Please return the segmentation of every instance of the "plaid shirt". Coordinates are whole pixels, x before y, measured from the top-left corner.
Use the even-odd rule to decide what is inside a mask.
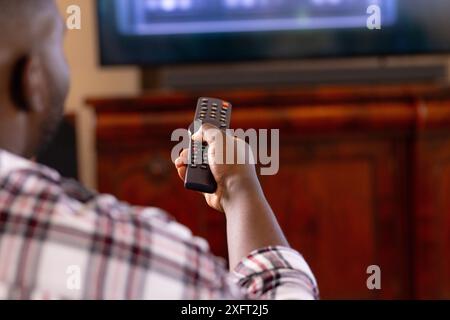
[[[280,247],[269,247],[253,252],[237,266],[234,272],[228,272],[224,261],[211,255],[206,241],[193,236],[187,228],[177,223],[160,209],[134,207],[121,202],[109,195],[101,195],[88,191],[75,182],[63,179],[54,171],[0,150],[0,299],[234,299],[257,298],[280,299],[310,299],[318,297],[317,286],[313,275],[301,255],[292,249]]]

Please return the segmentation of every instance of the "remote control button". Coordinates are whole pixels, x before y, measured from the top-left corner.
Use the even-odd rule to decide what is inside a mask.
[[[201,165],[201,168],[206,170],[207,168],[208,170],[208,166],[206,165]]]
[[[228,109],[230,106],[231,105],[227,102],[223,102],[223,108]]]
[[[193,168],[197,168],[197,165],[193,164],[189,167]]]

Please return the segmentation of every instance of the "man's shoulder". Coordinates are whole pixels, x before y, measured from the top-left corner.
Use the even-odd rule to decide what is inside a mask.
[[[0,201],[0,209],[5,208],[12,210],[19,210],[17,205],[18,201],[22,206],[21,211],[26,211],[30,209],[24,206],[32,200],[40,200],[45,203],[56,202],[55,195],[60,192],[59,185],[61,178],[57,172],[51,169],[7,152],[0,149],[0,197],[3,201]]]
[[[21,201],[31,197],[43,202],[54,202],[59,205],[54,207],[57,211],[63,209],[65,206],[76,207],[79,213],[85,213],[91,211],[108,217],[122,219],[131,213],[144,212],[146,217],[151,216],[164,217],[165,220],[169,219],[165,212],[157,208],[139,208],[120,201],[111,195],[105,194],[100,194],[84,186],[79,182],[73,179],[68,179],[63,177],[55,170],[12,154],[0,149],[0,190],[4,193],[9,193],[11,197],[17,198]]]

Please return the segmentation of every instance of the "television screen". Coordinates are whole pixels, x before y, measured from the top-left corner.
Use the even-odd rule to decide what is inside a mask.
[[[314,57],[332,57],[366,55],[385,55],[450,52],[450,1],[446,0],[98,0],[99,26],[101,49],[101,63],[107,65],[124,64],[154,65],[183,63],[307,58]]]

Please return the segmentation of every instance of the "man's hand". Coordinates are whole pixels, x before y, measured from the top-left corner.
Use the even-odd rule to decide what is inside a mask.
[[[221,212],[226,212],[226,207],[230,200],[243,191],[256,190],[260,188],[255,169],[252,152],[250,146],[244,141],[227,134],[212,125],[204,124],[199,131],[192,136],[193,141],[206,142],[208,145],[208,160],[213,175],[217,183],[217,191],[213,194],[204,194],[206,200],[209,206]],[[188,162],[188,157],[189,151],[184,149],[175,163],[180,178],[184,181],[186,173],[186,166]]]

